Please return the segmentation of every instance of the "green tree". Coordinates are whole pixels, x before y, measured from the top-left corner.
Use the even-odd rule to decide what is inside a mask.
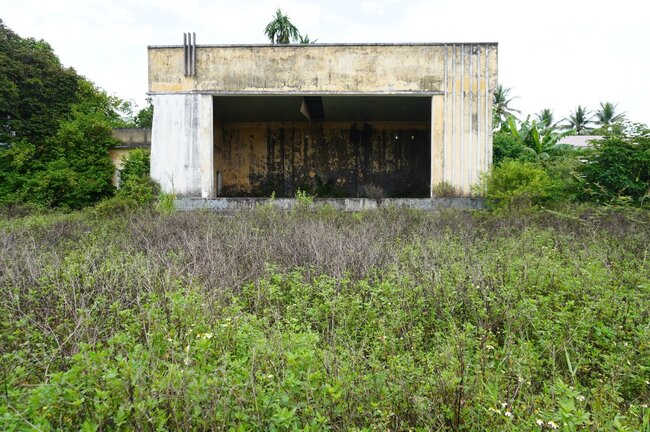
[[[600,107],[595,113],[595,124],[604,132],[611,130],[615,125],[622,124],[625,119],[625,113],[617,113],[616,111],[617,105],[610,102],[601,102]]]
[[[0,87],[0,185],[0,203],[30,202],[52,207],[78,208],[92,203],[113,193],[112,181],[113,167],[107,150],[117,142],[112,137],[112,128],[128,126],[133,120],[131,104],[106,93],[68,68],[63,68],[49,45],[44,41],[22,38],[0,23],[0,82],[9,84]]]
[[[518,124],[513,116],[508,118],[507,126],[509,133],[525,144],[524,151],[528,152],[534,159],[545,160],[552,155],[561,153],[567,150],[566,146],[559,145],[558,141],[568,135],[572,134],[574,130],[570,130],[563,133],[556,132],[551,126],[540,130],[536,122],[530,120],[530,116],[524,121]]]
[[[143,108],[136,114],[135,119],[135,126],[142,128],[151,128],[153,120],[153,111],[154,109],[151,98],[146,98],[147,106]]]
[[[589,126],[593,124],[593,116],[592,112],[585,107],[578,105],[573,112],[570,113],[568,117],[564,119],[565,123],[563,126],[564,129],[574,129],[577,135],[588,135],[591,131],[591,127]]]
[[[585,162],[578,167],[583,180],[582,195],[584,199],[602,202],[632,203],[638,205],[647,205],[650,197],[650,136],[639,136],[635,137],[609,137],[595,142],[592,148],[584,156]]]
[[[77,85],[82,78],[71,68],[64,68],[48,43],[44,41],[31,38],[22,38],[4,25],[0,19],[0,143],[10,143],[26,140],[36,145],[38,151],[48,137],[56,131],[58,124],[70,111],[71,104],[78,102]]]
[[[287,44],[299,40],[300,34],[296,26],[292,24],[287,14],[285,14],[278,8],[271,22],[269,22],[265,29],[265,34],[273,44]]]
[[[304,35],[299,35],[299,43],[302,44],[315,44],[317,40],[317,39],[312,40],[308,37],[310,36],[306,34]]]
[[[510,106],[515,98],[510,96],[511,89],[503,87],[502,85],[498,85],[493,95],[493,125],[494,129],[501,129],[506,127],[507,121],[511,116],[516,118],[515,113],[519,114],[522,112]]]
[[[553,110],[549,108],[545,108],[535,115],[537,119],[537,123],[540,129],[544,133],[550,133],[555,131],[558,127],[558,123],[554,121],[554,115]]]

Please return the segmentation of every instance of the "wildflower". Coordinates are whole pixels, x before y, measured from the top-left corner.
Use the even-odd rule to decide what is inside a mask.
[[[274,375],[272,374],[268,374],[267,377],[267,379],[273,379],[274,377]]]
[[[202,339],[211,339],[213,337],[213,333],[204,333],[200,334],[196,334],[198,335],[195,337]]]
[[[504,415],[509,418],[512,418],[513,416],[513,414],[509,411],[505,411]]]
[[[576,396],[576,399],[581,402],[583,402],[585,399],[585,397],[581,395],[577,395],[579,396]]]
[[[184,364],[185,366],[189,366],[190,364],[190,359],[186,357],[184,360]]]
[[[645,409],[649,408],[648,407],[648,405],[646,404],[642,404],[641,407]]]
[[[487,344],[486,347],[486,349],[490,350],[494,350],[495,349],[494,346],[493,346],[489,344]]]
[[[540,419],[537,419],[536,422],[537,425],[541,427],[545,426],[544,425],[544,421]]]
[[[503,402],[502,404],[501,402],[501,408],[503,408],[503,409],[507,407],[508,406],[507,402]]]
[[[547,422],[548,427],[549,427],[554,430],[556,430],[558,429],[558,425],[552,421],[548,421],[550,422]]]
[[[190,347],[188,344],[184,349],[184,350],[187,354],[188,351],[189,353]]]

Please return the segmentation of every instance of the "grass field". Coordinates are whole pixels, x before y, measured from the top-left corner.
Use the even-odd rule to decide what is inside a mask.
[[[264,208],[230,215],[197,212],[161,214],[149,210],[102,217],[92,212],[19,217],[0,216],[0,430],[271,430],[650,431],[650,213],[578,207],[559,212],[521,210],[501,213],[448,211],[433,214],[394,209],[356,213],[299,209],[287,213]]]

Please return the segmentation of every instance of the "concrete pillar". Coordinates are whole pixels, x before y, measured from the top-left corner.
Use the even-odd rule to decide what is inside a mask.
[[[445,118],[444,114],[445,104],[445,100],[444,95],[433,95],[431,103],[431,176],[430,189],[431,197],[434,196],[433,189],[444,180],[445,156],[444,148],[445,142]]]
[[[215,197],[213,122],[213,99],[211,95],[189,94],[176,94],[172,95],[157,95],[153,97],[154,111],[151,148],[151,177],[160,183],[162,190],[167,193],[172,193],[182,196],[199,196],[203,198]]]

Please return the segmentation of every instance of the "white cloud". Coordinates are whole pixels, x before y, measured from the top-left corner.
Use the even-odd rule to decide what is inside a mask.
[[[488,2],[480,0],[430,0],[426,1],[370,0],[361,1],[267,0],[212,1],[208,0],[61,0],[57,1],[11,0],[2,6],[5,24],[22,35],[45,39],[52,45],[64,64],[72,66],[108,91],[122,97],[143,102],[147,87],[146,45],[179,44],[185,31],[196,31],[198,43],[267,43],[262,30],[279,6],[301,30],[321,42],[432,42],[499,41],[499,80],[520,96],[516,104],[526,112],[535,112],[545,107],[554,108],[559,118],[580,103],[595,109],[600,101],[614,101],[635,120],[650,123],[650,83],[650,58],[646,55],[650,40],[650,27],[643,3],[635,0],[603,1],[571,1],[549,0],[542,3],[532,3],[509,0]]]

